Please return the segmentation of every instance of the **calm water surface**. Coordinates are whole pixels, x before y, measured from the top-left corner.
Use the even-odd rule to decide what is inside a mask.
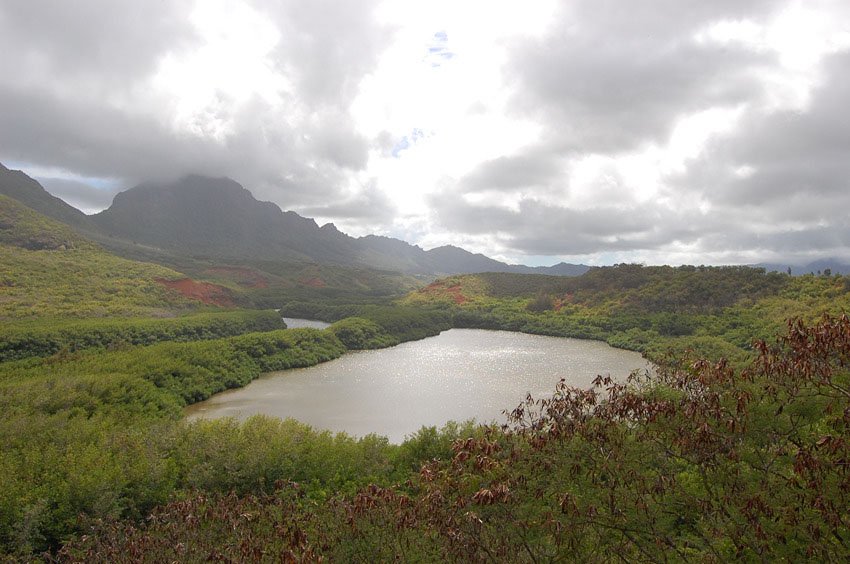
[[[647,362],[637,353],[613,348],[601,342],[530,335],[510,332],[461,329],[452,329],[437,336],[381,350],[348,353],[341,358],[309,368],[270,373],[243,388],[224,392],[186,409],[189,418],[211,418],[229,416],[244,418],[256,414],[295,418],[316,428],[343,431],[359,437],[374,432],[398,442],[424,425],[441,426],[449,420],[462,421],[473,418],[480,422],[505,422],[502,410],[515,408],[529,392],[535,397],[550,396],[562,376],[571,385],[587,388],[599,373],[623,379],[633,370],[648,368]]]
[[[315,328],[322,329],[327,328],[330,324],[321,321],[305,319],[282,317],[288,328]]]

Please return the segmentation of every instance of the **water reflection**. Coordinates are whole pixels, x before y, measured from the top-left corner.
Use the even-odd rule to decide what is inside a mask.
[[[330,324],[321,321],[305,319],[282,317],[283,321],[287,324],[287,328],[314,328],[323,329],[329,327]]]
[[[502,410],[514,408],[530,392],[535,398],[550,395],[561,376],[572,386],[588,387],[598,374],[608,374],[621,380],[633,370],[647,368],[647,362],[637,353],[613,348],[602,342],[538,336],[498,331],[453,329],[438,336],[377,351],[353,352],[333,361],[309,368],[270,373],[241,389],[225,392],[187,409],[190,418],[232,416],[243,418],[259,413],[297,419],[318,428],[346,432],[359,436],[374,432],[398,442],[424,425],[440,426],[450,420],[504,421]]]

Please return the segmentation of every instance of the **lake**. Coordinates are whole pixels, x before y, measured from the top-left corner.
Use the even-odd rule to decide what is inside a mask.
[[[560,378],[564,377],[569,385],[587,388],[599,373],[623,379],[636,369],[646,369],[649,363],[637,353],[614,348],[602,342],[531,335],[512,332],[463,329],[452,329],[433,337],[380,350],[350,352],[335,360],[311,367],[266,374],[243,388],[227,391],[186,408],[189,419],[232,416],[243,419],[255,414],[294,418],[319,429],[343,431],[356,436],[375,433],[386,436],[395,443],[424,426],[441,426],[449,420],[462,421],[473,418],[480,422],[505,422],[502,410],[513,410],[530,392],[535,398],[550,396]]]

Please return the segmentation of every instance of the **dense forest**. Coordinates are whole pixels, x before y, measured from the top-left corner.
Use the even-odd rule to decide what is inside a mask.
[[[837,276],[789,276],[746,267],[600,267],[574,278],[500,273],[454,276],[423,284],[410,279],[329,266],[269,264],[210,264],[199,258],[176,259],[166,266],[120,258],[76,232],[9,199],[0,197],[0,319],[4,323],[0,341],[0,551],[11,560],[43,558],[71,561],[313,560],[515,561],[624,559],[629,560],[844,560],[850,552],[847,510],[850,334],[848,278]],[[264,372],[313,365],[355,350],[382,348],[455,328],[471,327],[597,339],[641,352],[657,364],[655,375],[625,383],[600,379],[595,390],[554,389],[551,398],[517,398],[501,428],[465,422],[421,430],[397,446],[376,435],[358,438],[315,430],[295,421],[256,417],[246,420],[185,421],[183,407],[229,388],[243,386]],[[329,329],[285,329],[280,314],[331,321]]]

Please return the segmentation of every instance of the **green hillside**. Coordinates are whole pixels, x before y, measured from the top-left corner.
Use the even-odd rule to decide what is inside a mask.
[[[68,227],[39,214],[10,198],[0,195],[0,320],[53,316],[57,317],[156,316],[196,308],[201,304],[166,288],[155,280],[173,280],[184,278],[180,273],[157,265],[123,259],[110,254],[76,233]]]
[[[77,209],[47,192],[38,182],[21,171],[15,170],[10,170],[0,163],[0,195],[5,195],[48,217],[66,224],[87,229],[93,227],[88,217]]]
[[[612,345],[641,352],[658,363],[671,353],[678,356],[690,351],[713,359],[726,358],[740,364],[752,356],[751,342],[755,339],[768,339],[782,330],[788,318],[799,317],[811,323],[825,313],[839,315],[850,310],[850,281],[847,277],[810,275],[795,277],[748,267],[646,267],[638,265],[618,265],[611,267],[596,267],[581,276],[570,278],[549,276],[494,273],[456,276],[438,280],[402,299],[403,304],[424,308],[440,308],[452,312],[454,326],[510,330],[549,335],[603,340]]]

